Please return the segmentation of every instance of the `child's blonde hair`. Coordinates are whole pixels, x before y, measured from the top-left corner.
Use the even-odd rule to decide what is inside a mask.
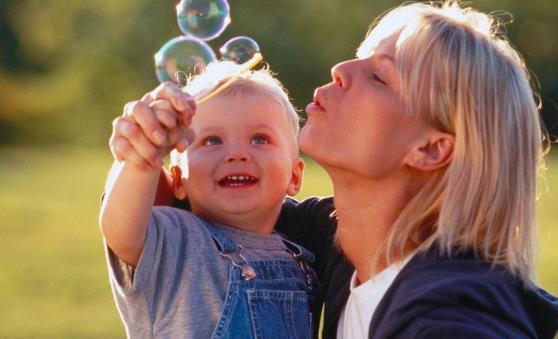
[[[524,62],[502,33],[498,21],[490,16],[450,1],[439,5],[415,4],[405,5],[388,12],[371,30],[357,52],[359,57],[368,56],[382,38],[399,31],[395,61],[400,76],[402,99],[410,114],[424,117],[434,126],[441,130],[455,135],[455,145],[451,163],[444,169],[434,174],[422,190],[410,201],[397,220],[381,254],[390,262],[404,257],[411,248],[426,249],[436,242],[445,253],[470,249],[486,260],[505,267],[528,283],[532,277],[536,223],[535,218],[536,182],[538,172],[543,166],[543,155],[541,123],[534,91],[530,85],[529,74]]]
[[[201,99],[212,92],[221,85],[233,77],[238,76],[238,78],[221,92],[218,95],[228,96],[250,94],[261,94],[279,103],[283,108],[289,123],[295,145],[298,145],[297,138],[299,131],[299,115],[289,99],[288,93],[281,83],[267,67],[259,70],[247,70],[241,73],[242,67],[231,61],[219,61],[210,64],[199,74],[189,78],[187,84],[183,89],[191,95],[197,100]],[[184,173],[187,173],[187,169],[186,152],[181,154],[175,150],[171,152],[171,166],[175,165],[179,165]],[[296,150],[298,152],[298,146]]]

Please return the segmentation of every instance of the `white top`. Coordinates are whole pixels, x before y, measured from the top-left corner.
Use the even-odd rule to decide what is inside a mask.
[[[383,270],[367,281],[358,286],[357,281],[357,276],[356,271],[353,273],[350,284],[350,294],[346,304],[341,313],[337,328],[337,338],[342,339],[367,338],[372,317],[376,309],[385,293],[391,285],[400,271],[410,259],[413,255],[410,255],[402,261],[393,264]]]

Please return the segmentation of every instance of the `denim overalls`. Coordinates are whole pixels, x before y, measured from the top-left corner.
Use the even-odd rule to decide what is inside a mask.
[[[294,257],[293,261],[281,259],[272,259],[252,261],[247,261],[242,254],[243,248],[235,243],[212,225],[206,222],[208,228],[217,246],[222,258],[230,263],[228,289],[220,318],[213,333],[212,338],[272,339],[285,338],[312,338],[312,316],[310,312],[311,303],[317,300],[318,292],[317,278],[313,270],[308,266],[307,262],[313,262],[314,256],[306,249],[283,238],[284,243]]]

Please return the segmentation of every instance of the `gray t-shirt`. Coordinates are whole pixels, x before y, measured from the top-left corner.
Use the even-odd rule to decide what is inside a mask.
[[[119,312],[126,328],[127,337],[135,338],[210,338],[220,317],[226,295],[230,261],[222,257],[205,224],[200,218],[188,212],[168,207],[155,207],[152,212],[142,253],[138,265],[135,270],[119,259],[107,248],[107,257],[110,281]],[[248,261],[275,258],[295,261],[278,234],[260,235],[221,225],[215,226],[234,242],[243,246],[243,255]]]

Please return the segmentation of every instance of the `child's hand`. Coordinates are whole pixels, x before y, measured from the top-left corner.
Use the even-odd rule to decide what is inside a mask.
[[[187,129],[195,110],[195,102],[193,98],[172,83],[166,82],[144,96],[141,100],[130,102],[125,105],[123,115],[113,120],[113,132],[109,141],[109,145],[116,161],[129,161],[141,169],[161,168],[163,156],[173,148],[183,152],[192,139],[192,132]]]
[[[180,151],[184,151],[193,139],[193,132],[188,128],[191,123],[191,114],[184,121],[184,116],[180,116],[178,112],[176,112],[171,102],[166,99],[157,99],[149,104],[149,106],[154,113],[157,120],[165,129],[166,135],[164,142],[157,146],[158,148],[165,156],[172,150],[176,148]]]

